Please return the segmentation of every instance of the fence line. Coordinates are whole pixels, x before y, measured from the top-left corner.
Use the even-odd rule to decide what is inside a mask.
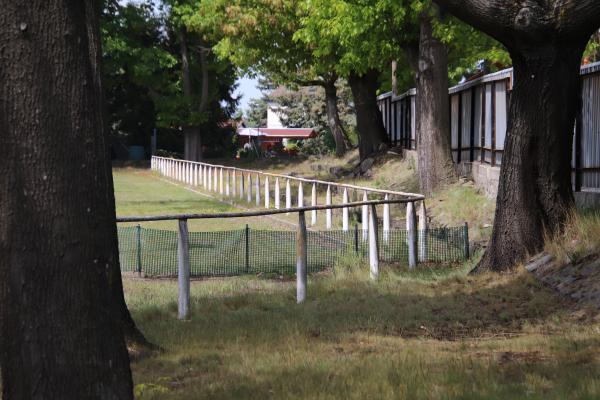
[[[512,68],[501,71],[449,88],[451,114],[451,142],[453,158],[456,164],[477,162],[494,166],[501,166],[508,119],[508,105],[514,81]],[[600,63],[595,63],[581,68],[582,84],[582,102],[576,125],[572,154],[572,178],[574,191],[600,191]],[[415,102],[416,90],[412,89],[403,95],[397,96],[387,93],[378,97],[378,103],[386,129],[392,143],[407,149],[416,149],[415,114]]]
[[[318,211],[326,210],[326,229],[332,229],[332,209],[342,208],[342,226],[344,231],[348,231],[350,226],[348,211],[350,207],[349,190],[363,194],[363,201],[368,201],[370,196],[382,196],[386,199],[404,199],[400,203],[416,202],[422,204],[419,208],[419,216],[425,224],[427,219],[424,195],[419,194],[371,188],[367,187],[291,176],[213,164],[153,156],[151,160],[151,168],[162,175],[180,182],[193,186],[199,186],[210,192],[215,192],[226,198],[236,198],[245,199],[249,203],[255,202],[258,207],[264,205],[265,209],[271,209],[271,182],[268,178],[274,179],[273,186],[274,209],[281,210],[281,183],[285,184],[284,190],[285,210],[292,207],[292,182],[296,185],[297,204],[303,207],[305,203],[304,184],[311,185],[310,200],[312,208],[304,210],[311,211],[310,226],[317,225]],[[362,228],[364,235],[368,235],[368,225],[367,210],[371,203],[365,203],[362,207]],[[384,233],[390,229],[391,214],[388,202],[388,207],[384,207],[383,213]],[[318,206],[317,187],[326,187],[325,206]],[[332,187],[343,193],[340,205],[335,205]],[[260,184],[263,176],[264,185]],[[277,214],[290,213],[286,211]]]
[[[346,207],[369,207],[369,221],[370,229],[368,229],[369,243],[369,260],[372,279],[377,279],[379,267],[379,239],[377,233],[377,227],[376,206],[382,204],[392,204],[407,203],[407,229],[409,260],[409,269],[415,269],[418,261],[416,238],[417,217],[414,208],[416,201],[423,201],[423,196],[417,197],[348,203],[339,205],[288,207],[282,210],[260,210],[247,212],[208,214],[187,214],[156,216],[119,217],[116,222],[131,222],[177,220],[179,225],[178,236],[179,319],[189,319],[189,284],[191,268],[189,254],[189,234],[186,222],[190,219],[225,218],[249,217],[287,213],[298,213],[299,222],[296,234],[296,252],[297,256],[296,273],[298,282],[297,303],[305,301],[306,290],[300,290],[307,287],[306,277],[307,265],[306,249],[307,239],[305,212]],[[192,183],[194,175],[189,173],[183,173],[186,169],[190,172],[194,164],[177,160],[170,160],[176,164],[175,174]],[[213,175],[210,170],[209,176]],[[216,177],[216,168],[214,173]]]

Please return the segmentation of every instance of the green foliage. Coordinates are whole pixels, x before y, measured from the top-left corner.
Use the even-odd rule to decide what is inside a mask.
[[[197,32],[188,35],[188,45],[191,49],[190,62],[192,85],[196,90],[194,95],[188,97],[182,96],[182,85],[180,44],[176,29],[182,29],[187,21],[186,17],[199,7],[201,0],[180,1],[128,3],[124,5],[115,0],[109,0],[104,7],[101,20],[104,66],[104,78],[111,131],[113,135],[126,138],[132,144],[143,144],[149,147],[149,138],[153,127],[163,128],[159,134],[159,145],[168,145],[170,150],[181,150],[181,140],[161,144],[160,139],[168,133],[177,132],[180,136],[181,128],[187,126],[200,126],[204,134],[204,144],[213,145],[228,137],[224,122],[230,119],[238,102],[233,96],[236,76],[234,67],[230,63],[220,60],[211,52],[208,56],[208,65],[210,84],[209,96],[206,109],[200,113],[198,106],[200,100],[201,72],[196,49],[199,44],[210,47]]]

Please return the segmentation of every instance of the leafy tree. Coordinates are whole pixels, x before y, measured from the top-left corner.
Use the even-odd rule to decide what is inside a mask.
[[[593,0],[562,1],[556,0],[541,2],[527,1],[518,3],[495,0],[435,0],[438,4],[473,26],[480,29],[504,44],[513,60],[515,80],[509,108],[510,115],[501,172],[495,221],[490,245],[477,269],[505,270],[543,248],[545,234],[551,235],[561,230],[574,204],[571,179],[571,162],[572,134],[581,90],[580,67],[582,56],[591,35],[600,27],[600,2]]]
[[[332,57],[315,57],[310,48],[294,38],[300,19],[307,12],[301,6],[301,0],[261,0],[257,1],[241,0],[204,0],[196,18],[197,24],[211,30],[217,43],[214,50],[223,57],[230,60],[243,71],[251,75],[262,75],[278,85],[299,86],[320,86],[325,89],[328,118],[328,123],[336,141],[336,153],[339,157],[346,152],[350,145],[340,120],[337,105],[337,91],[336,84],[338,77],[334,67],[335,61]]]
[[[160,6],[152,3],[132,3],[122,5],[112,0],[107,3],[102,19],[105,67],[110,124],[114,135],[127,138],[130,143],[147,143],[153,126],[162,128],[161,133],[183,132],[186,159],[197,159],[201,156],[203,145],[224,146],[228,141],[223,123],[228,121],[235,110],[238,100],[232,97],[235,86],[235,70],[231,64],[217,59],[210,49],[210,45],[196,29],[189,17],[199,5],[199,1],[172,1]]]

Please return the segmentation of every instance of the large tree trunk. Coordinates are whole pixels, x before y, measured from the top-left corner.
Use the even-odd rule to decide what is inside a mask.
[[[188,40],[185,28],[181,28],[179,34],[181,56],[182,74],[182,84],[183,94],[190,102],[193,95],[192,81],[190,67],[190,57],[187,40]],[[201,161],[202,159],[201,129],[197,126],[186,126],[183,128],[184,134],[184,159],[192,161]],[[206,93],[208,90],[208,79],[205,79],[203,74],[203,87],[206,86]],[[204,59],[204,67],[206,63]],[[207,71],[206,67],[203,71]],[[204,93],[204,87],[203,88],[203,95]]]
[[[384,126],[382,115],[377,105],[377,93],[379,72],[376,70],[371,70],[361,75],[352,72],[349,77],[349,82],[353,95],[356,112],[357,124],[357,128],[359,136],[359,151],[360,159],[363,160],[367,158],[372,154],[380,151],[381,147],[389,143],[389,138]]]
[[[115,212],[107,153],[108,137],[103,118],[100,68],[97,64],[99,48],[98,27],[99,1],[69,2],[62,0],[0,1],[0,199],[0,363],[2,367],[2,390],[4,400],[34,398],[55,399],[132,399],[132,383],[127,352],[119,318],[115,318],[108,276],[118,262],[114,250],[116,233]]]
[[[579,69],[583,48],[574,49],[547,47],[521,53],[512,52],[515,80],[510,107],[509,132],[506,141],[497,199],[495,222],[489,249],[480,263],[480,269],[503,270],[515,265],[527,254],[534,254],[543,247],[545,233],[552,233],[561,227],[574,204],[572,191],[570,162],[576,111],[580,103],[580,82]]]
[[[416,131],[418,162],[418,172],[421,192],[429,196],[444,186],[457,180],[457,175],[451,154],[450,139],[450,125],[448,83],[448,65],[446,48],[438,39],[433,36],[432,22],[429,16],[424,14],[420,19],[420,37],[418,51],[416,77]]]
[[[513,60],[515,85],[511,96],[508,127],[500,179],[495,222],[490,244],[477,269],[506,270],[542,248],[545,233],[552,234],[561,230],[574,202],[570,178],[573,128],[580,97],[580,82],[579,67],[585,46],[590,36],[600,25],[600,2],[593,0],[535,2],[527,1],[517,4],[500,0],[434,0],[455,15],[494,37],[506,46]]]
[[[333,135],[336,147],[336,157],[343,157],[350,147],[349,141],[340,120],[337,102],[338,99],[337,94],[337,89],[335,85],[335,79],[333,82],[329,81],[324,84],[328,122],[329,127]]]

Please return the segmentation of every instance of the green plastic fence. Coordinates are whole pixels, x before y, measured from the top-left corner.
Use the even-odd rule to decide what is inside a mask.
[[[280,231],[258,230],[248,228],[240,230],[209,232],[189,232],[189,248],[192,277],[212,277],[262,273],[293,274],[296,268],[295,231]],[[145,276],[166,277],[177,275],[177,232],[144,228],[140,226],[118,227],[121,270],[125,272],[142,272]],[[357,229],[347,231],[308,231],[308,272],[317,272],[333,265],[340,256],[346,254],[355,254],[360,257],[366,257],[368,253],[368,241],[363,239],[363,232]],[[468,227],[464,226],[455,228],[437,228],[418,233],[419,241],[426,240],[427,258],[421,261],[442,263],[463,261],[468,258]],[[380,259],[384,262],[408,263],[407,234],[406,230],[395,229],[385,232],[379,229]]]

